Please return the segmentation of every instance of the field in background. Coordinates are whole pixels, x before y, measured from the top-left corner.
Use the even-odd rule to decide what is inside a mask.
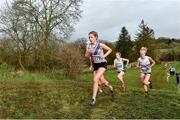
[[[175,76],[171,76],[169,82],[166,81],[167,73],[169,72],[168,69],[166,69],[164,65],[166,63],[161,63],[163,64],[157,64],[157,65],[153,67],[152,71],[152,75],[151,80],[153,83],[154,88],[157,89],[172,90],[176,90],[176,86],[175,85],[176,81],[175,80]],[[128,88],[129,85],[131,87],[140,88],[142,87],[140,81],[140,76],[139,69],[133,67],[131,68],[126,70],[126,72],[124,78]],[[108,70],[105,72],[105,76],[109,82],[115,85],[118,85],[119,83],[118,79],[117,78],[117,73],[115,69],[113,70]],[[92,75],[93,74],[89,73],[83,76],[83,80],[88,81],[86,82],[91,82],[92,80]],[[180,72],[180,62],[172,62],[172,64],[171,65],[176,67],[177,72]],[[110,66],[109,67],[110,69]]]

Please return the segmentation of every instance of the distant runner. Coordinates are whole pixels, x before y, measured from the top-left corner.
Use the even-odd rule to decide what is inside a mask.
[[[128,59],[122,58],[121,59],[121,54],[122,53],[118,52],[116,54],[116,59],[114,61],[114,66],[117,70],[118,76],[117,76],[121,84],[120,85],[120,89],[121,87],[124,92],[125,90],[125,83],[123,77],[125,73],[125,68],[128,67],[129,61]],[[125,67],[124,62],[126,62],[126,66]]]
[[[151,57],[147,56],[146,57],[147,49],[146,47],[142,47],[140,50],[140,57],[137,62],[137,67],[140,68],[141,77],[141,81],[142,81],[145,93],[148,93],[148,87],[149,85],[151,89],[152,88],[152,84],[150,80],[151,72],[152,65],[153,67],[155,64],[155,62]]]

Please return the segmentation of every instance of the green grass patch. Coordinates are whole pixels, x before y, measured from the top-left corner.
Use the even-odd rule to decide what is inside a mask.
[[[79,80],[71,80],[64,76],[60,72],[54,73],[36,73],[24,72],[23,75],[19,76],[6,77],[1,74],[0,77],[0,118],[5,119],[19,119],[17,118],[26,119],[31,119],[35,118],[40,119],[46,118],[47,119],[73,119],[86,119],[84,118],[91,119],[117,119],[134,118],[139,119],[141,118],[146,119],[150,118],[152,119],[167,118],[180,119],[180,88],[179,92],[175,83],[175,76],[171,77],[169,82],[166,81],[166,77],[167,71],[164,67],[164,64],[159,64],[154,66],[151,80],[153,81],[153,89],[149,91],[149,95],[145,95],[142,86],[140,82],[139,70],[137,68],[133,68],[127,69],[126,73],[124,78],[127,86],[127,91],[123,94],[119,89],[119,82],[117,78],[116,70],[108,70],[105,72],[105,76],[115,89],[116,94],[114,99],[109,96],[109,91],[106,87],[102,86],[103,92],[103,96],[97,95],[97,105],[92,107],[88,105],[90,99],[92,94],[92,72],[85,72]],[[178,71],[180,67],[180,62],[173,63]],[[6,73],[6,71],[4,71],[0,73]]]
[[[91,86],[89,83],[76,82],[72,81],[61,82],[49,81],[0,81],[0,118],[15,118],[28,119],[39,118],[37,119],[49,118],[47,119],[56,118],[68,119],[75,118],[73,119],[87,118],[91,119],[96,118],[98,119],[103,118],[109,119],[118,118],[174,118],[180,118],[180,102],[180,98],[179,94],[171,91],[152,90],[149,95],[145,95],[142,89],[134,88],[129,88],[128,92],[122,93],[117,89],[115,98],[113,100],[109,94],[109,89],[103,88],[104,92],[104,96],[97,96],[97,105],[92,107],[88,105],[88,101],[92,93]],[[116,84],[115,88],[119,87]]]

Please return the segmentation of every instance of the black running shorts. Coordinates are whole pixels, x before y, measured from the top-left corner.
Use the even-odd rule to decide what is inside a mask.
[[[95,71],[96,71],[100,68],[104,68],[107,69],[107,62],[103,62],[99,63],[95,63],[93,64],[94,70]]]

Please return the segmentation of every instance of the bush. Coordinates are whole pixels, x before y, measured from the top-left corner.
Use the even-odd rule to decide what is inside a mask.
[[[61,65],[61,69],[62,69],[64,74],[72,79],[77,79],[79,78],[81,73],[82,73],[84,67],[83,67],[85,63],[85,58],[83,53],[80,48],[79,48],[73,44],[68,43],[70,44],[63,44],[65,45],[61,48],[60,49],[56,56],[56,59],[59,60],[59,64]]]
[[[173,60],[179,61],[180,59],[180,52],[177,50],[172,49],[172,50],[166,52],[162,52],[160,56],[160,60],[163,61],[175,61]]]
[[[4,63],[0,65],[0,71],[1,73],[8,72],[14,72],[15,70],[16,69],[12,66],[5,63]]]

